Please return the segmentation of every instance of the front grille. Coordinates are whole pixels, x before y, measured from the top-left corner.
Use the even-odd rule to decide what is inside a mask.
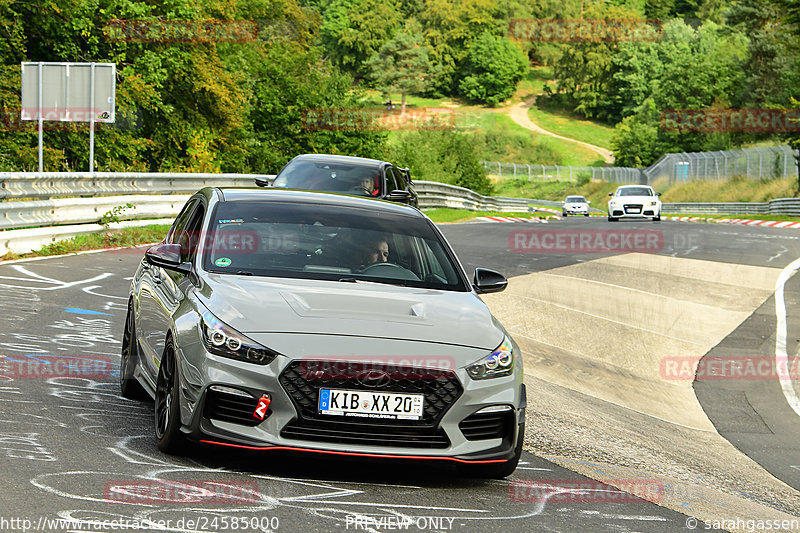
[[[642,211],[643,205],[641,204],[626,204],[624,207],[626,214],[640,214]]]
[[[281,374],[279,381],[292,400],[302,418],[328,421],[334,418],[345,418],[318,414],[318,406],[319,389],[324,388],[417,394],[424,394],[423,414],[420,420],[371,419],[382,425],[387,422],[398,425],[435,426],[449,407],[453,405],[463,392],[460,382],[452,370],[438,370],[372,363],[352,363],[345,361],[292,361]],[[359,382],[357,376],[366,369],[384,371],[389,375],[389,379],[375,387],[368,387]],[[321,377],[311,377],[310,368],[341,369],[333,371],[326,369]]]
[[[444,448],[450,444],[446,434],[438,426],[442,417],[463,393],[462,386],[452,370],[434,370],[375,363],[351,363],[344,361],[292,361],[279,376],[280,383],[291,399],[298,413],[298,418],[283,428],[281,436],[287,438],[341,443],[428,448]],[[356,423],[349,417],[318,414],[319,390],[322,388],[420,394],[424,396],[423,412],[420,420],[404,420],[369,418],[362,418]],[[357,378],[367,370],[383,370],[389,377],[371,386],[364,385]],[[345,368],[346,371],[325,372],[318,377],[308,368]]]
[[[514,416],[513,409],[508,411],[488,413],[476,413],[466,418],[459,424],[459,428],[462,432],[467,440],[481,440],[499,438],[503,438],[510,434],[513,428]]]
[[[249,426],[253,426],[258,425],[262,421],[252,416],[258,404],[258,399],[224,393],[209,388],[206,397],[204,411],[204,415],[206,418]]]
[[[362,445],[425,448],[447,448],[450,443],[444,431],[440,428],[396,427],[387,427],[383,424],[355,424],[340,422],[309,421],[297,420],[286,425],[281,432],[281,438]]]

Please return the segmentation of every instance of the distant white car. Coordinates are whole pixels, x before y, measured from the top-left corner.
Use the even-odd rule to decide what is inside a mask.
[[[612,222],[622,218],[650,218],[655,221],[661,220],[662,203],[659,197],[661,193],[655,191],[652,187],[644,185],[628,185],[618,187],[614,193],[609,193],[610,199],[608,203],[608,221]]]
[[[567,196],[563,203],[562,212],[562,216],[575,215],[580,215],[589,216],[589,205],[591,202],[586,200],[584,196]]]

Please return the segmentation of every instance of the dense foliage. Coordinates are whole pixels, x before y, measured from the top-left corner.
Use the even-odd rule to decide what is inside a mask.
[[[800,8],[795,0],[413,0],[160,0],[44,0],[40,2],[0,0],[0,170],[36,170],[36,125],[20,121],[20,61],[109,62],[117,63],[117,124],[98,128],[95,157],[97,170],[276,172],[284,162],[300,152],[327,152],[402,159],[417,176],[432,177],[450,173],[445,180],[487,189],[474,161],[487,155],[486,146],[498,143],[484,132],[414,132],[402,135],[338,124],[310,125],[306,117],[320,109],[353,110],[365,106],[364,89],[458,100],[466,104],[498,106],[512,96],[532,63],[552,66],[555,78],[547,105],[617,126],[613,146],[618,163],[644,167],[666,152],[726,149],[753,142],[788,140],[800,147],[800,135],[793,132],[675,132],[663,127],[664,112],[672,109],[791,108],[800,106]],[[552,40],[515,35],[513,29],[520,21],[553,20],[659,21],[658,35],[635,39]],[[45,132],[45,170],[84,170],[88,168],[88,127],[84,124],[62,124]],[[150,25],[196,24],[177,38],[149,38],[110,31],[122,21],[144,21]],[[244,38],[206,38],[196,29],[213,20],[219,30],[245,27]]]

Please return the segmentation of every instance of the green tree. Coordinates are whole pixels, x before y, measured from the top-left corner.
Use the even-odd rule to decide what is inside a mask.
[[[369,76],[374,82],[377,87],[385,93],[392,92],[401,92],[401,116],[405,114],[406,108],[406,95],[410,93],[420,93],[427,87],[431,66],[426,48],[422,44],[422,36],[418,34],[399,32],[368,60],[365,66]]]
[[[504,35],[508,29],[508,20],[504,12],[505,4],[494,0],[424,0],[424,4],[417,17],[418,22],[422,25],[424,38],[428,46],[430,59],[436,69],[431,81],[431,92],[435,94],[455,95],[458,90],[457,72],[468,53],[470,43],[475,37],[486,31],[495,35]]]
[[[528,71],[528,62],[526,57],[520,49],[507,38],[494,36],[487,32],[483,32],[472,44],[462,69],[463,74],[459,86],[459,90],[462,95],[473,101],[494,105],[512,96],[517,84]]]
[[[414,131],[401,134],[387,148],[387,158],[402,166],[411,168],[414,178],[442,182],[468,188],[485,195],[491,194],[492,186],[478,157],[478,153],[471,136],[453,131]]]
[[[395,33],[400,27],[403,20],[403,15],[396,4],[387,0],[336,0],[325,9],[320,30],[320,38],[332,61],[337,65],[355,74],[362,75],[366,73],[365,62],[377,52]]]

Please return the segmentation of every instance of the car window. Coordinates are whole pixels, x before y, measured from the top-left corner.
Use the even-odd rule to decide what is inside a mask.
[[[168,233],[166,242],[172,244],[178,243],[177,236],[184,228],[192,212],[199,200],[198,198],[193,198],[186,203],[174,222]]]
[[[203,269],[221,273],[245,273],[262,276],[360,282],[367,281],[447,290],[468,291],[468,287],[448,247],[424,218],[384,212],[377,213],[370,209],[312,204],[292,204],[236,201],[219,203],[213,216],[203,260]]]
[[[181,246],[181,262],[193,261],[196,256],[198,246],[202,237],[202,225],[205,213],[205,207],[202,202],[198,202],[196,207],[188,218],[188,221],[184,227],[178,234],[177,241]]]
[[[290,162],[275,179],[271,186],[281,188],[289,188],[338,193],[357,194],[372,196],[379,185],[380,169],[375,164],[368,165],[344,163],[333,163],[321,161],[300,160],[295,162]]]
[[[406,188],[401,185],[402,181],[398,182],[398,178],[396,174],[397,171],[391,166],[387,166],[385,170],[386,174],[387,192],[388,193],[395,190],[403,190]]]
[[[629,187],[623,188],[618,190],[618,196],[654,196],[652,189],[645,187]]]

